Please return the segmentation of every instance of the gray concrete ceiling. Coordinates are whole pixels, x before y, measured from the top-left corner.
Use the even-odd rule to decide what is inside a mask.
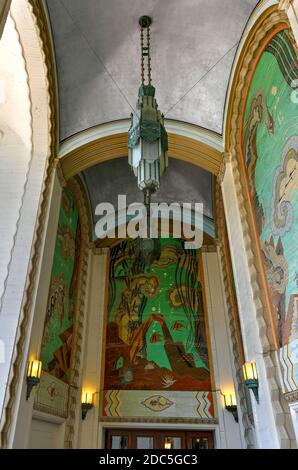
[[[225,99],[231,68],[238,42],[251,12],[258,2],[253,0],[47,0],[53,33],[58,73],[60,108],[60,136],[62,140],[82,130],[103,123],[128,117],[136,101],[140,74],[138,18],[145,13],[153,17],[152,34],[152,53],[153,83],[157,90],[157,97],[160,110],[170,119],[175,119],[195,124],[220,133],[222,129]]]
[[[179,160],[170,159],[168,168],[162,178],[160,189],[152,196],[152,202],[164,202],[169,204],[173,202],[183,203],[203,203],[204,207],[204,215],[213,220],[213,190],[212,175],[208,172],[198,167]],[[86,170],[82,173],[82,177],[88,190],[93,218],[94,225],[98,219],[95,215],[95,209],[97,205],[102,202],[111,202],[117,209],[118,195],[126,195],[127,199],[127,205],[137,202],[143,202],[143,195],[137,186],[137,181],[127,161],[127,158],[119,158],[96,165]]]

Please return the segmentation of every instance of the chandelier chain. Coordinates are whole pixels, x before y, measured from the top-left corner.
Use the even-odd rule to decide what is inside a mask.
[[[145,57],[147,60],[146,59],[147,71],[147,81],[150,86],[152,82],[152,76],[150,48],[150,28],[149,26],[145,28],[147,33],[146,36],[146,45],[145,42],[144,33],[144,29],[142,26],[140,30],[141,54],[141,84],[144,85],[145,83]]]
[[[141,84],[144,85],[144,57],[143,53],[144,47],[144,39],[143,28],[141,28]]]
[[[147,30],[147,38],[148,56],[148,83],[150,86],[152,81],[151,72],[151,63],[150,46],[150,27],[148,27]]]

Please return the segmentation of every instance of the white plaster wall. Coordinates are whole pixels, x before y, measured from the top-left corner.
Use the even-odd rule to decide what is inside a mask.
[[[2,300],[0,316],[0,338],[5,347],[5,360],[0,366],[0,402],[1,428],[4,416],[2,412],[9,397],[9,391],[6,387],[9,382],[12,373],[11,369],[18,326],[23,312],[22,308],[26,299],[25,292],[28,274],[30,267],[31,250],[35,240],[35,234],[40,198],[43,187],[43,181],[50,147],[49,100],[45,63],[40,41],[27,0],[12,0],[10,13],[15,23],[21,45],[24,60],[23,71],[20,75],[20,84],[17,77],[11,76],[11,85],[23,90],[20,98],[17,93],[16,99],[30,100],[29,106],[19,105],[14,100],[13,91],[9,94],[7,86],[3,100],[6,107],[12,104],[7,121],[7,131],[17,121],[16,128],[12,130],[17,138],[18,147],[12,148],[11,142],[3,140],[1,147],[1,151],[5,158],[1,158],[2,170],[6,173],[4,191],[1,196],[2,210],[10,210],[1,219],[5,225],[1,234],[1,244],[3,236],[8,238],[3,259],[7,259],[7,250],[9,250],[10,259],[5,280],[5,289],[3,293],[3,273],[2,277]],[[29,341],[33,315],[33,309],[28,314],[28,335],[25,342],[20,370],[21,376],[25,374]],[[18,387],[15,391],[17,404],[20,399],[22,382],[19,382]],[[12,436],[13,436],[17,419],[17,412],[12,417]],[[25,72],[28,79],[27,86],[29,90],[25,90],[22,76]],[[23,120],[30,123],[31,129],[23,128]],[[25,158],[23,148],[31,153]],[[32,304],[33,308],[35,299],[33,294]],[[13,246],[10,244],[13,235]],[[23,167],[22,173],[17,172]],[[11,219],[7,217],[14,213]],[[7,96],[11,99],[6,102]],[[43,215],[47,218],[48,212]],[[37,271],[41,268],[38,264]],[[13,443],[10,439],[9,446]],[[0,188],[4,189],[1,183]]]
[[[40,357],[40,351],[45,319],[52,267],[56,240],[62,189],[56,174],[53,179],[52,195],[44,244],[43,256],[38,283],[33,317],[32,322],[32,326],[29,330],[28,341],[30,341],[28,348],[28,359],[35,359]],[[32,446],[34,443],[34,438],[30,430],[33,424],[32,420],[33,408],[35,389],[33,389],[29,400],[26,402],[26,382],[25,377],[23,378],[20,399],[15,412],[17,417],[13,439],[12,447],[17,448],[27,448],[29,437]],[[43,422],[47,421],[52,422],[53,417],[43,413]],[[64,435],[62,438],[61,447],[63,447]]]
[[[221,392],[216,393],[219,419],[219,439],[218,448],[246,448],[243,429],[240,418],[237,424],[231,413],[224,409],[224,400],[221,393],[228,395],[231,394],[236,395],[235,377],[234,364],[230,346],[228,322],[227,321],[227,312],[224,291],[220,269],[219,257],[217,252],[202,253],[206,295],[208,319],[210,335],[211,351],[214,373],[215,388]],[[237,411],[240,413],[239,406]]]
[[[3,403],[10,355],[14,342],[18,319],[18,315],[5,315],[3,308],[5,304],[5,288],[8,288],[8,271],[13,262],[12,258],[23,199],[27,174],[31,157],[32,146],[31,137],[31,128],[32,122],[31,118],[28,80],[22,48],[14,21],[9,14],[0,43],[0,154],[0,261],[0,338],[4,346],[4,360],[0,365],[0,404]],[[16,286],[13,287],[13,295],[17,297]],[[21,297],[24,292],[20,292]]]
[[[50,417],[42,413],[35,412],[33,418],[29,436],[28,449],[62,449],[64,440],[65,424],[60,418]]]
[[[32,148],[31,113],[28,80],[22,47],[19,41],[19,36],[13,19],[9,14],[0,43],[0,175],[0,235],[1,239],[0,250],[0,309],[13,248],[17,225],[20,213]]]
[[[291,416],[293,424],[295,434],[297,443],[298,443],[298,401],[294,403],[289,404]]]
[[[225,210],[228,233],[231,250],[231,255],[233,267],[241,327],[245,356],[247,361],[256,361],[259,378],[259,393],[260,403],[257,404],[252,394],[252,401],[255,424],[257,442],[258,448],[279,448],[280,444],[274,418],[274,411],[272,405],[270,392],[270,383],[266,374],[266,358],[263,354],[259,328],[256,315],[256,301],[258,300],[253,298],[246,252],[244,243],[242,226],[233,175],[231,163],[227,163],[224,180],[222,186],[223,197]]]

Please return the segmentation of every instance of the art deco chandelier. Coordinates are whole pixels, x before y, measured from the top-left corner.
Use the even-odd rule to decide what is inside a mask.
[[[128,135],[128,160],[137,178],[137,182],[139,189],[143,191],[145,205],[147,209],[147,238],[137,238],[135,242],[135,254],[140,257],[147,268],[150,268],[153,261],[159,258],[160,254],[160,244],[159,239],[150,239],[150,205],[151,195],[160,187],[160,179],[168,165],[167,151],[168,149],[168,140],[166,131],[164,125],[164,116],[160,113],[155,96],[155,89],[152,85],[150,45],[150,26],[153,20],[148,16],[143,16],[139,19],[141,46],[141,85],[139,88],[137,106],[136,110],[132,115],[132,120],[130,129]]]

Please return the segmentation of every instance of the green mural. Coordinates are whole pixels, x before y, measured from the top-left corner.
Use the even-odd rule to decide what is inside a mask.
[[[194,250],[184,250],[182,241],[174,239],[161,239],[161,258],[153,264],[149,273],[141,269],[134,255],[133,241],[125,241],[112,250],[110,268],[105,377],[105,389],[140,390],[211,390],[201,284],[198,275],[198,253]]]
[[[298,246],[297,242],[298,226],[298,66],[297,54],[288,30],[279,33],[273,38],[264,51],[256,68],[250,88],[245,111],[243,151],[247,168],[250,191],[254,204],[264,263],[277,323],[280,345],[296,342],[298,338],[297,308],[295,306],[298,295]]]
[[[62,197],[54,255],[44,331],[41,352],[41,358],[43,365],[43,369],[49,372],[56,377],[63,380],[68,381],[71,357],[75,311],[79,260],[80,240],[80,229],[78,213],[71,190],[67,187],[63,192]]]

